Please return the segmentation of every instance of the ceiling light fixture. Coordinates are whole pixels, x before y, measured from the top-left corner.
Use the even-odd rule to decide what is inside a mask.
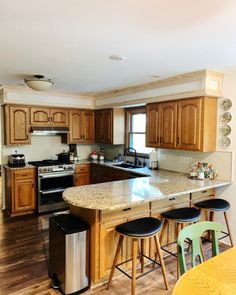
[[[42,75],[34,75],[33,78],[29,79],[24,79],[24,81],[28,87],[34,90],[39,91],[43,91],[49,89],[54,83],[51,79],[47,79]]]
[[[109,56],[109,59],[119,61],[121,61],[125,59],[125,57],[117,55],[113,55]]]

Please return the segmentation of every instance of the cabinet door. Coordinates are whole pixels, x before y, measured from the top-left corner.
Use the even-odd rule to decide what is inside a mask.
[[[14,195],[14,207],[13,212],[16,213],[22,212],[35,209],[35,184],[33,179],[27,179],[25,180],[20,180],[15,182]]]
[[[90,184],[90,177],[89,173],[79,173],[81,174],[76,174],[76,186],[79,186],[86,185]]]
[[[52,125],[57,126],[68,126],[68,110],[60,109],[51,109],[50,111],[51,123]]]
[[[160,106],[160,147],[167,148],[176,148],[176,140],[177,120],[177,102],[167,102],[163,103],[160,103],[159,108]]]
[[[82,112],[79,110],[70,110],[69,113],[69,131],[70,129],[69,136],[69,143],[78,143],[82,141]]]
[[[83,118],[82,122],[83,128],[83,132],[82,137],[83,135],[83,140],[87,142],[93,142],[94,140],[94,132],[95,134],[94,127],[95,129],[94,122],[94,112],[89,110],[87,110],[82,112],[83,114]]]
[[[39,125],[41,126],[50,125],[50,112],[49,108],[31,108],[31,120],[30,118],[31,125]]]
[[[115,231],[115,227],[119,224],[120,224],[126,221],[126,219],[121,219],[110,223],[100,224],[100,274],[100,278],[104,277],[109,275],[110,269],[111,268],[114,257],[115,251],[117,246],[119,234]],[[127,255],[126,254],[126,238],[125,238],[122,246],[121,253],[121,254],[118,261],[120,262],[126,260]]]
[[[98,142],[104,142],[104,131],[103,133],[104,125],[104,116],[103,111],[96,111],[95,116],[95,141]]]
[[[113,126],[113,117],[112,110],[104,110],[103,121],[104,119],[103,128],[104,128],[103,131],[104,135],[103,142],[106,143],[113,143],[113,134],[112,130]]]
[[[195,99],[189,99],[178,102],[178,129],[177,146],[179,149],[192,150],[201,150],[201,135],[202,129],[201,131],[202,101],[200,97]]]
[[[30,144],[29,127],[29,108],[25,107],[12,106],[8,107],[8,105],[5,110],[6,112],[6,122],[8,127],[6,130],[6,144]]]
[[[160,139],[159,135],[160,131],[159,124],[160,119],[159,104],[148,104],[147,107],[146,135],[146,146],[151,147],[158,147],[160,143],[159,140]]]

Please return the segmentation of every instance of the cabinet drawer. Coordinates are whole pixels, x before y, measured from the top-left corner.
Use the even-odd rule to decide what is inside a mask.
[[[189,194],[185,194],[187,195],[183,195],[170,197],[163,199],[152,202],[151,203],[151,211],[156,211],[161,210],[164,208],[170,209],[174,206],[181,205],[181,204],[185,205],[187,203],[185,202],[190,202]]]
[[[149,203],[143,205],[135,207],[128,207],[123,209],[107,211],[101,211],[101,221],[105,221],[116,220],[123,218],[127,218],[138,215],[147,213],[150,211],[149,208]]]
[[[22,169],[14,171],[14,174],[15,180],[22,179],[34,179],[35,177],[35,169]]]
[[[211,189],[209,189],[198,192],[192,193],[192,199],[193,203],[202,200],[200,199],[204,199],[210,196],[215,196],[215,189],[213,188]]]
[[[79,164],[77,165],[76,166],[76,174],[84,173],[88,173],[89,171],[89,164]]]

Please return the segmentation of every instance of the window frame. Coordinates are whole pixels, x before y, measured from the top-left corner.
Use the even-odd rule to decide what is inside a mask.
[[[133,114],[147,114],[146,107],[147,106],[140,106],[138,107],[126,108],[125,111],[125,149],[129,147],[130,139],[130,133],[135,134],[145,134],[146,136],[146,126],[145,128],[145,132],[131,132],[132,130],[132,119],[131,119]],[[149,156],[149,154],[145,153],[138,153],[137,151],[137,156],[143,158],[148,158]],[[127,155],[128,156],[134,157],[134,152],[128,152]]]

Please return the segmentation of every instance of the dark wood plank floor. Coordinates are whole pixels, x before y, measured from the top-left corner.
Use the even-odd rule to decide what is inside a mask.
[[[48,255],[48,219],[50,215],[30,216],[10,218],[4,213],[0,213],[0,295],[32,295],[34,294],[47,295],[61,294],[50,288],[50,282],[47,271]],[[161,271],[154,272],[144,278],[137,281],[137,294],[148,294],[171,295],[173,287],[176,281],[176,262],[174,258],[168,257],[165,262],[168,274],[168,279],[171,287],[169,291],[165,291]],[[104,287],[91,291],[87,291],[85,295],[95,294],[102,295],[114,295],[116,294],[125,295],[130,293],[130,280],[124,276],[115,280],[109,292]],[[205,248],[208,258],[210,255],[210,248],[208,244]],[[228,247],[222,246],[222,250]]]

